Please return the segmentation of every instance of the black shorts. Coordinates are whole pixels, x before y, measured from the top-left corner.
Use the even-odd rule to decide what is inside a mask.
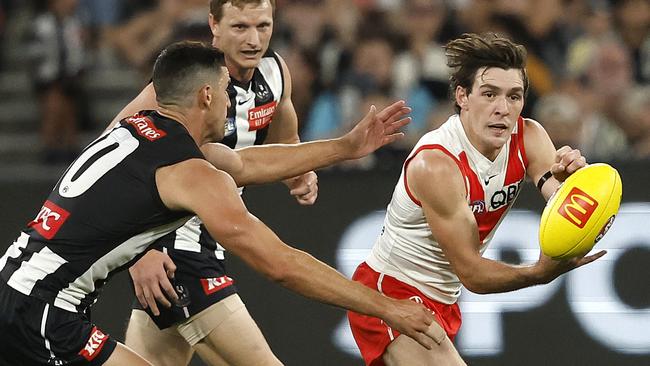
[[[209,255],[204,250],[200,252],[194,252],[183,250],[177,250],[165,245],[166,251],[177,267],[174,278],[172,281],[180,300],[170,308],[159,306],[160,315],[155,317],[148,308],[144,309],[160,329],[164,329],[185,320],[229,296],[238,292],[233,281],[226,273],[224,261]],[[143,310],[137,299],[133,304],[134,309]]]
[[[60,366],[87,365],[102,365],[110,356],[115,349],[117,343],[114,339],[100,330],[83,314],[74,313],[54,307],[37,298],[25,295],[8,286],[4,281],[0,281],[0,366],[20,366],[43,365]]]

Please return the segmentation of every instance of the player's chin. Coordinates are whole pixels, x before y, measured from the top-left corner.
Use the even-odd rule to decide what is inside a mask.
[[[242,57],[239,59],[239,63],[242,68],[248,69],[252,69],[256,68],[259,64],[261,60],[261,54],[259,54],[254,57]]]
[[[490,144],[493,148],[498,149],[499,149],[505,145],[508,141],[509,134],[507,138],[505,135],[501,136],[496,136],[492,135],[488,140]]]

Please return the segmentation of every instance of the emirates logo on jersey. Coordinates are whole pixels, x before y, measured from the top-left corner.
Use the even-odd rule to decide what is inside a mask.
[[[230,277],[226,276],[221,276],[223,277],[214,278],[200,279],[203,288],[206,295],[212,294],[226,287],[231,286],[234,282]]]
[[[249,131],[255,131],[261,129],[265,127],[271,122],[277,105],[277,101],[272,101],[272,102],[259,106],[248,111],[248,115]]]
[[[154,141],[165,136],[166,136],[166,132],[157,128],[151,119],[147,117],[142,117],[137,115],[127,119],[127,123],[135,127],[138,134],[143,137],[150,141]]]
[[[91,362],[100,352],[104,345],[108,339],[108,335],[105,334],[100,330],[96,327],[93,327],[89,338],[85,346],[79,353],[82,357]]]
[[[68,218],[71,213],[52,202],[47,200],[42,207],[35,219],[27,225],[32,228],[45,238],[49,240],[53,238]]]

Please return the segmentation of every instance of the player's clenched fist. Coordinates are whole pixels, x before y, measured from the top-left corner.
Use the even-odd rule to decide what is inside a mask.
[[[556,151],[555,163],[551,167],[551,172],[558,181],[562,182],[577,170],[586,166],[586,160],[585,158],[578,149],[574,149],[568,146],[564,146]]]

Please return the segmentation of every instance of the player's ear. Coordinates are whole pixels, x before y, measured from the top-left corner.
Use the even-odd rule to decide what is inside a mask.
[[[205,107],[206,109],[210,107],[213,101],[212,90],[212,86],[211,88],[210,84],[206,84],[202,86],[197,95],[198,101],[199,106]]]
[[[465,109],[467,105],[468,96],[468,92],[467,89],[461,86],[457,86],[455,92],[455,98],[456,102],[461,109]]]
[[[209,24],[213,37],[218,37],[219,35],[219,26],[218,21],[214,18],[213,14],[209,14]]]

